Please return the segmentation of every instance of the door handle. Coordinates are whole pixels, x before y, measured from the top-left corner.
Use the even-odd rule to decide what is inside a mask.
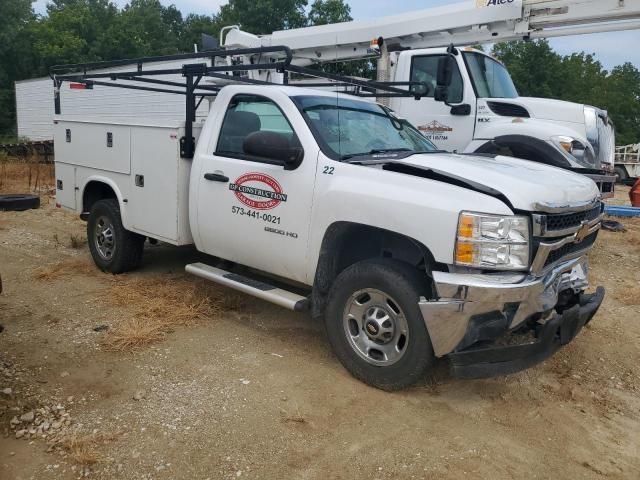
[[[205,173],[204,176],[205,179],[211,181],[223,182],[224,183],[229,182],[229,178],[226,176],[222,174],[216,173]]]

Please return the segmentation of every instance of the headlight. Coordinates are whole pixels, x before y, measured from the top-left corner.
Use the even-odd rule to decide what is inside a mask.
[[[578,162],[586,167],[585,163],[592,164],[594,161],[594,157],[592,147],[573,137],[560,135],[558,136],[551,137],[551,142],[569,158]]]
[[[504,216],[465,212],[461,212],[459,219],[455,255],[455,265],[485,269],[506,270],[524,270],[528,268],[530,253],[529,242],[530,234],[528,217],[522,216]]]

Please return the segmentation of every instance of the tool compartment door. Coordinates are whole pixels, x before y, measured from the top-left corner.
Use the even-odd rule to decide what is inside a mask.
[[[68,164],[124,174],[129,174],[131,161],[130,152],[130,126],[123,125],[76,121],[70,120],[55,120],[54,125],[54,140],[56,161]]]
[[[76,172],[77,166],[56,162],[55,167],[56,189],[56,203],[63,207],[74,211],[77,210]]]
[[[179,132],[178,128],[135,126],[131,128],[131,151],[132,165],[130,179],[130,197],[126,206],[130,227],[138,232],[163,241],[178,243],[178,226],[179,204],[178,192],[181,163],[179,153]]]

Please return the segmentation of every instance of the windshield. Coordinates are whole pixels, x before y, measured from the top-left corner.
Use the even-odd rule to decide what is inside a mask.
[[[438,151],[435,146],[405,120],[396,117],[378,104],[338,97],[318,96],[297,96],[291,98],[302,113],[324,153],[331,158],[337,160],[345,160],[350,158],[378,154],[378,155],[398,153],[410,154]]]
[[[485,55],[474,52],[465,52],[464,57],[467,63],[477,96],[480,98],[517,98],[518,94],[508,71],[501,63]]]

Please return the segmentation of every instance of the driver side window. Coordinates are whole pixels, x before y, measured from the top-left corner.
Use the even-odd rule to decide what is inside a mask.
[[[252,142],[248,140],[258,132],[263,132],[269,136],[262,136],[268,139],[271,145],[283,149],[290,147],[299,147],[300,143],[288,120],[278,106],[272,101],[264,97],[252,95],[237,95],[230,103],[221,127],[215,154],[221,156],[256,161],[266,161],[255,148]]]
[[[422,82],[427,84],[427,93],[425,97],[433,98],[437,84],[438,63],[440,59],[445,57],[445,55],[431,55],[427,56],[414,56],[412,60],[410,81],[415,82]],[[462,76],[456,63],[452,76],[452,82],[448,90],[448,101],[451,103],[459,103],[463,101],[463,87]]]

